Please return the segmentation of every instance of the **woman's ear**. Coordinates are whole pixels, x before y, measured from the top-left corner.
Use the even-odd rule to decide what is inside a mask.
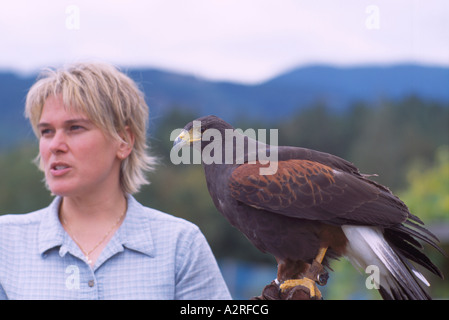
[[[126,126],[124,132],[121,133],[120,136],[122,140],[119,145],[119,147],[117,151],[117,157],[121,160],[123,160],[127,158],[131,152],[132,151],[135,139],[133,132],[130,130],[129,126]]]

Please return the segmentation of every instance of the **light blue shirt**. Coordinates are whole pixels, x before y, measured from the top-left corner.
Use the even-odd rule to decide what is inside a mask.
[[[58,210],[61,198],[57,196],[49,207],[32,213],[19,215],[6,215],[0,217],[0,299],[191,299],[231,299],[230,295],[209,245],[197,226],[187,221],[141,205],[132,196],[128,196],[128,207],[125,219],[92,267],[85,262],[83,253],[62,227],[58,217]]]

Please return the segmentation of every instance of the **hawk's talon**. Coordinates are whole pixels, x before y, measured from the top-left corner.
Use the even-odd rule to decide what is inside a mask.
[[[322,299],[322,297],[321,293],[317,287],[315,281],[311,279],[305,277],[301,279],[292,279],[284,281],[280,286],[280,289],[284,292],[295,287],[300,286],[307,288],[309,290],[309,294],[310,298],[315,299]]]
[[[323,272],[325,273],[322,273],[317,276],[317,280],[316,281],[319,285],[323,286],[327,284],[327,281],[329,277],[329,274],[327,272]]]

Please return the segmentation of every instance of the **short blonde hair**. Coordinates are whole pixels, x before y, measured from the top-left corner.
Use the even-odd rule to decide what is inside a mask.
[[[37,127],[41,116],[44,104],[48,97],[61,95],[64,107],[73,111],[87,115],[92,122],[107,134],[118,140],[123,141],[122,137],[128,137],[125,133],[128,126],[134,136],[134,145],[131,154],[121,163],[120,186],[123,192],[132,194],[138,191],[142,185],[150,183],[145,176],[145,171],[151,171],[155,164],[155,158],[148,154],[148,146],[146,140],[149,110],[142,93],[133,80],[112,65],[101,63],[77,63],[55,70],[47,69],[42,72],[36,82],[30,89],[26,97],[25,115],[30,121],[32,127],[37,137],[40,138],[40,133]],[[43,170],[39,155],[39,168]]]

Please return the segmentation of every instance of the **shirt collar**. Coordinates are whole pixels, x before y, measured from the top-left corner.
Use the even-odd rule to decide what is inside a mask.
[[[149,256],[154,256],[154,244],[151,235],[150,216],[142,205],[132,196],[128,194],[127,199],[127,211],[125,219],[112,240],[118,241],[118,243],[131,250],[138,251]],[[39,229],[38,237],[39,251],[41,255],[53,248],[62,246],[64,242],[64,238],[66,233],[59,220],[59,208],[62,198],[57,196],[45,210]]]
[[[131,195],[127,195],[127,211],[125,219],[118,231],[118,239],[124,247],[129,248],[127,249],[138,251],[149,256],[154,256],[154,252],[155,252],[150,223],[151,216],[139,202]]]
[[[49,207],[46,208],[43,216],[40,225],[38,233],[38,242],[39,252],[42,254],[51,249],[55,247],[63,245],[65,231],[62,226],[59,220],[58,216],[60,203],[62,198],[57,196],[52,202]]]

